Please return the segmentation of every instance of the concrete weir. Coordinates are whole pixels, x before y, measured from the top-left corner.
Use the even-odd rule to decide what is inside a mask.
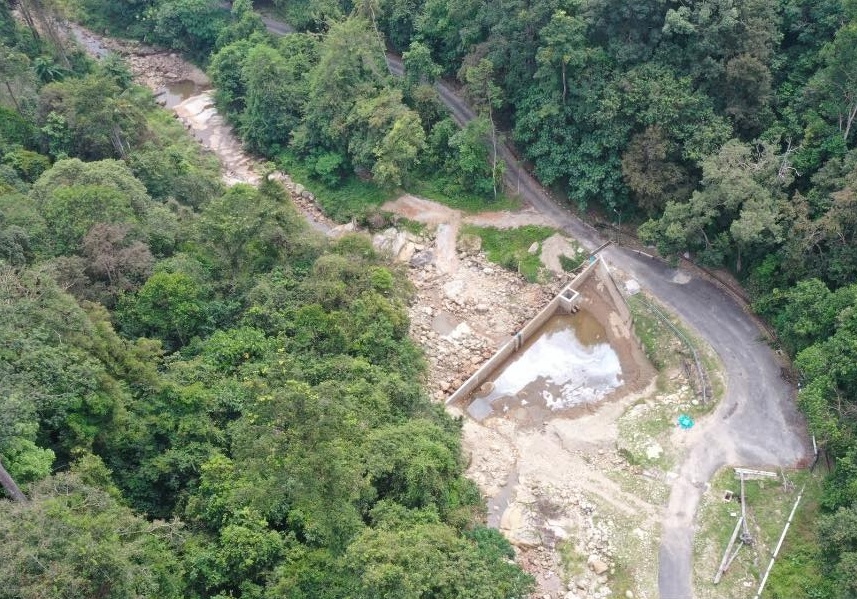
[[[529,340],[539,334],[548,321],[556,315],[577,313],[584,296],[579,291],[594,274],[604,285],[600,287],[609,295],[609,300],[613,305],[623,325],[630,329],[632,318],[625,301],[603,261],[597,256],[528,323],[507,342],[447,399],[447,405],[465,401],[486,382],[491,380],[498,370],[506,365],[511,357],[521,350]]]

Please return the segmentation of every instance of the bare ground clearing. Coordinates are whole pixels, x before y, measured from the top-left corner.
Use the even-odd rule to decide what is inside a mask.
[[[449,406],[449,412],[464,418],[463,444],[470,461],[467,473],[477,483],[488,501],[488,523],[501,529],[518,549],[520,563],[538,579],[537,598],[657,597],[657,551],[660,541],[660,522],[668,494],[669,473],[658,466],[673,453],[671,430],[675,420],[654,426],[649,411],[669,414],[691,404],[692,388],[681,366],[671,362],[657,378],[630,330],[623,328],[599,281],[593,278],[581,290],[585,298],[583,307],[605,326],[610,342],[620,356],[625,385],[598,404],[555,413],[537,423],[512,417],[492,417],[480,423],[465,416],[461,406]],[[463,238],[457,241],[435,234],[440,227],[456,228],[463,222],[474,222],[500,228],[543,223],[528,213],[495,213],[478,219],[410,195],[387,204],[381,209],[427,225],[416,254],[454,255],[454,260],[409,269],[417,293],[411,309],[412,335],[424,348],[430,363],[429,384],[436,399],[444,400],[502,344],[545,304],[569,278],[560,268],[553,281],[541,285],[526,283],[520,275],[497,268]],[[558,234],[553,259],[568,248]],[[657,453],[653,463],[644,464],[645,456]]]

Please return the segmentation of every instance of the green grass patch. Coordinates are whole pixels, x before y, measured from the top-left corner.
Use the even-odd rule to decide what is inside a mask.
[[[714,358],[706,359],[710,351],[707,345],[695,338],[674,319],[667,314],[668,320],[692,342],[704,365],[710,393],[707,403],[703,404],[696,383],[689,378],[695,379],[696,369],[691,352],[671,328],[656,314],[651,305],[640,293],[627,299],[634,318],[635,333],[639,339],[648,358],[658,370],[655,395],[638,401],[618,419],[619,435],[617,447],[628,462],[646,468],[656,468],[662,471],[672,469],[680,458],[672,439],[679,415],[686,414],[697,420],[712,410],[722,392],[722,387],[719,362]]]
[[[427,225],[423,223],[406,218],[395,215],[390,215],[391,219],[399,229],[403,229],[415,235],[420,236],[427,230]]]
[[[651,309],[651,301],[639,294],[628,297],[628,303],[634,318],[634,329],[648,358],[657,369],[662,372],[668,368],[682,367],[685,362],[693,372],[695,369],[692,354],[685,343],[679,339],[675,332]],[[693,415],[701,415],[710,411],[722,396],[725,389],[721,374],[722,366],[714,353],[705,342],[689,331],[678,321],[660,307],[675,328],[679,330],[691,343],[696,350],[707,378],[709,392],[706,405],[694,406]]]
[[[565,272],[574,272],[587,260],[587,254],[581,253],[570,257],[563,254],[559,255],[559,259],[560,265]]]
[[[461,210],[470,213],[489,211],[515,210],[521,207],[520,200],[502,193],[495,199],[482,196],[465,190],[457,183],[442,175],[424,176],[424,177],[406,186],[408,192],[443,204],[452,208]]]
[[[634,316],[634,329],[650,362],[660,371],[677,363],[678,359],[675,335],[669,329],[655,314],[641,297],[637,294],[628,298],[628,303]]]
[[[699,513],[700,527],[695,540],[694,579],[699,599],[726,597],[738,599],[754,596],[789,514],[801,488],[805,485],[805,491],[786,541],[770,577],[763,596],[770,599],[820,599],[834,596],[826,592],[823,577],[817,569],[815,557],[819,551],[813,525],[818,508],[818,502],[822,489],[822,477],[820,473],[813,474],[806,470],[786,473],[793,486],[785,489],[782,480],[769,479],[745,482],[748,525],[755,542],[749,547],[742,547],[733,563],[718,585],[714,585],[713,578],[741,512],[740,495],[740,480],[736,478],[732,468],[725,468],[712,479],[710,489],[703,498]],[[731,502],[723,499],[726,490],[736,493]]]
[[[812,486],[808,486],[777,560],[770,574],[764,595],[765,599],[833,599],[836,595],[834,583],[821,571],[820,566],[823,562],[822,552],[816,528],[819,511],[820,485],[814,479]]]
[[[470,234],[478,236],[482,241],[482,248],[489,260],[503,267],[523,274],[528,281],[535,282],[539,280],[543,270],[540,258],[541,244],[544,240],[556,233],[555,229],[549,227],[532,225],[508,229],[499,229],[492,227],[480,227],[468,225],[461,228],[461,234]],[[528,252],[533,243],[539,244],[539,250],[534,255]]]
[[[320,206],[329,217],[338,222],[346,222],[354,218],[360,220],[386,202],[394,199],[405,192],[401,190],[381,188],[372,181],[359,179],[356,175],[350,175],[334,186],[317,176],[308,163],[290,152],[285,152],[278,157],[277,164],[285,172],[289,173],[293,180],[311,190]],[[463,190],[456,184],[439,175],[415,181],[406,186],[406,192],[470,213],[475,213],[490,210],[513,210],[521,207],[518,200],[502,195],[495,201]]]
[[[577,549],[573,540],[568,539],[562,541],[557,544],[557,551],[559,555],[566,584],[570,583],[572,578],[586,573],[586,562],[587,556],[581,554]]]

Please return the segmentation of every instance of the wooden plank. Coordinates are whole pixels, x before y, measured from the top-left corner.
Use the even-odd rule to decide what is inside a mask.
[[[739,478],[743,475],[746,480],[750,480],[762,478],[779,478],[779,474],[775,472],[757,470],[741,468],[734,468],[736,478]]]

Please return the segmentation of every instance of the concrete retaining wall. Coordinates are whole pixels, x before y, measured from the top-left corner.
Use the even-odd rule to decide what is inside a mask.
[[[599,277],[611,298],[622,321],[629,329],[633,330],[633,317],[625,299],[618,288],[612,277],[607,266],[601,259],[596,262]]]
[[[578,275],[528,323],[505,344],[447,399],[446,404],[453,403],[469,396],[481,385],[490,378],[494,371],[516,352],[553,316],[559,311],[570,314],[581,299],[577,289],[589,279],[593,272],[600,268],[606,269],[598,272],[612,292],[620,296],[617,305],[631,316],[615,285],[609,284],[612,280],[601,259],[597,257]],[[626,314],[622,313],[623,320]]]

